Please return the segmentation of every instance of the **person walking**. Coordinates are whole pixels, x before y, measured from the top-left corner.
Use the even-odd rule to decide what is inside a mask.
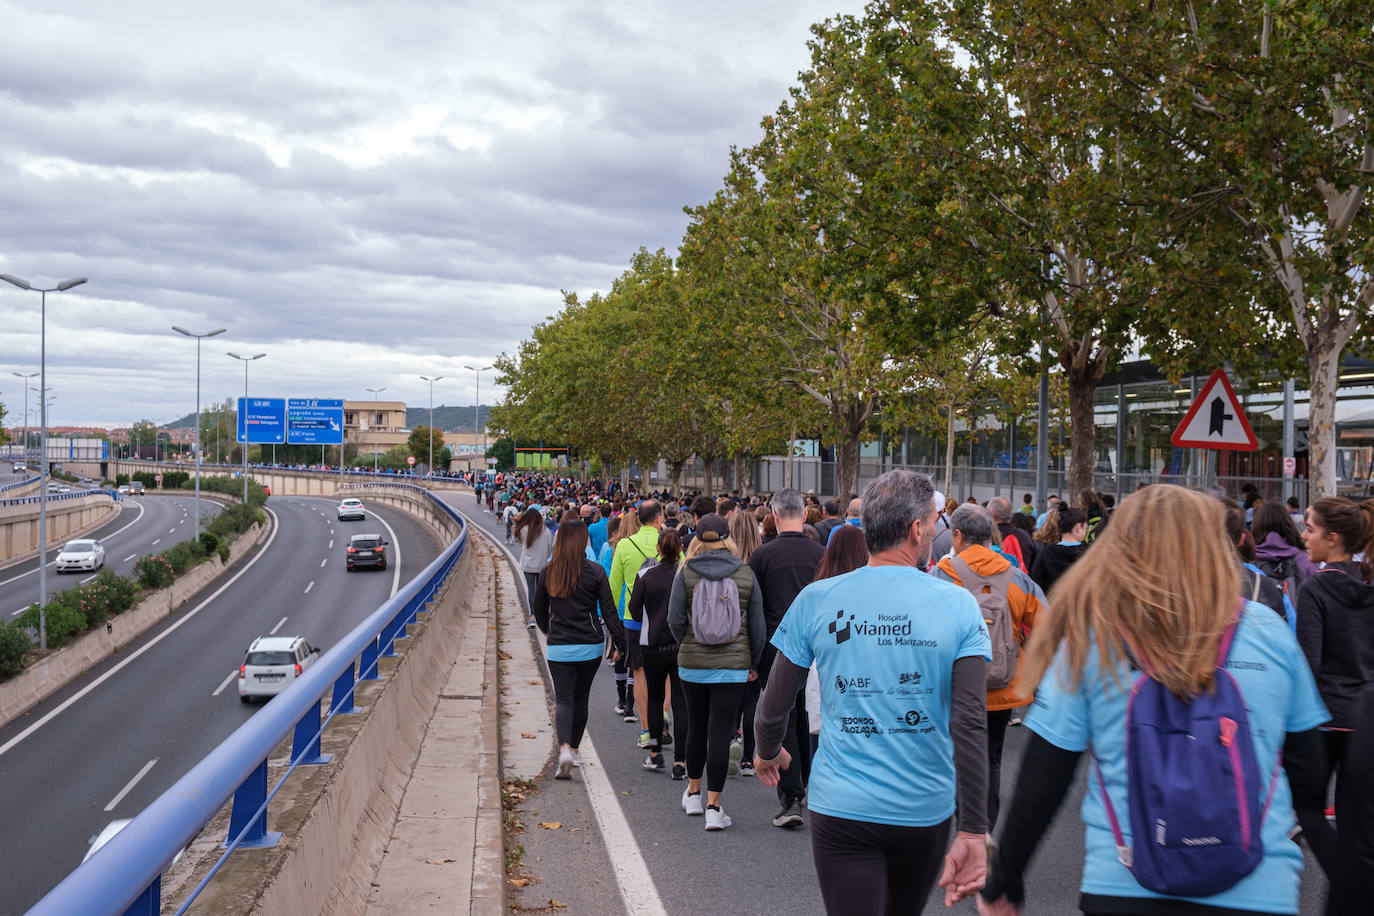
[[[515,537],[520,549],[519,564],[526,580],[527,592],[527,600],[531,602],[531,608],[526,624],[532,629],[536,624],[532,609],[533,596],[539,573],[549,561],[552,550],[553,538],[544,523],[542,510],[530,506],[522,515],[514,530]]]
[[[814,660],[820,677],[822,724],[808,795],[813,857],[826,913],[871,915],[919,912],[938,876],[948,906],[980,889],[985,878],[987,777],[986,720],[986,664],[992,649],[979,605],[966,590],[925,573],[938,516],[929,476],[895,469],[870,482],[862,497],[863,532],[870,555],[867,566],[810,584],[797,596],[773,636],[777,654],[756,715],[757,775],[764,784],[775,787],[793,760],[782,744],[792,706]],[[957,812],[958,833],[950,847]]]
[[[1081,509],[1060,507],[1048,522],[1056,522],[1061,536],[1057,543],[1044,544],[1036,555],[1030,571],[1031,577],[1047,596],[1062,575],[1085,554],[1089,546],[1083,541],[1087,531],[1087,517]]]
[[[817,570],[827,550],[804,534],[805,506],[801,493],[790,487],[775,492],[769,504],[779,533],[775,539],[755,550],[747,560],[761,588],[767,640],[771,639],[796,596],[815,579]],[[810,769],[810,745],[802,740],[809,730],[808,708],[804,686],[797,696],[793,712],[786,726],[783,744],[793,759],[793,765],[784,771],[776,790],[780,808],[772,819],[773,826],[792,829],[802,826],[801,802],[806,794],[805,778]],[[778,650],[767,641],[758,667],[758,679],[746,685],[742,722],[743,742],[742,772],[752,773],[755,754],[755,714],[758,700]],[[855,532],[862,541],[861,530],[852,526],[843,526]]]
[[[665,527],[660,531],[656,547],[660,562],[636,574],[629,605],[630,616],[639,624],[639,657],[646,700],[644,707],[649,738],[644,769],[661,770],[664,766],[662,747],[668,735],[664,722],[665,689],[671,703],[674,758],[671,778],[678,780],[686,779],[685,752],[688,714],[678,668],[678,644],[668,625],[668,602],[682,552],[682,538],[674,528]]]
[[[569,779],[574,766],[580,765],[579,747],[588,720],[590,691],[600,660],[608,628],[616,657],[625,651],[625,633],[616,613],[608,580],[602,567],[586,558],[587,530],[572,512],[560,526],[550,562],[537,577],[531,606],[538,628],[547,635],[546,655],[554,688],[556,708],[555,723],[560,748],[555,779]]]
[[[622,520],[620,536],[615,545],[609,578],[611,590],[621,614],[622,625],[629,631],[626,663],[628,678],[627,708],[623,716],[625,722],[641,722],[639,746],[647,747],[651,739],[644,717],[646,694],[641,672],[642,664],[639,655],[639,624],[629,614],[628,605],[631,589],[638,573],[648,561],[657,561],[657,539],[663,524],[662,504],[651,498],[640,502],[636,509],[628,509]]]
[[[1322,747],[1316,728],[1329,717],[1294,636],[1269,608],[1237,598],[1240,580],[1219,500],[1175,486],[1153,484],[1127,497],[1091,549],[1058,581],[1051,612],[1035,628],[1022,659],[1018,687],[1036,695],[1025,724],[1031,734],[979,910],[985,916],[1020,913],[1026,899],[1025,868],[1072,784],[1079,761],[1090,751],[1089,785],[1082,806],[1086,848],[1079,905],[1083,913],[1158,916],[1239,913],[1298,913],[1302,850],[1288,839],[1295,806],[1304,829],[1330,833],[1321,811],[1325,787],[1319,772]],[[1165,727],[1183,719],[1190,727]]]
[[[1013,711],[1031,702],[1030,694],[1014,685],[1021,647],[1041,616],[1046,605],[1044,594],[1028,574],[991,548],[995,518],[979,506],[963,505],[950,516],[954,556],[939,560],[935,574],[968,590],[979,604],[992,641],[993,664],[989,668],[986,702],[987,716],[988,780],[987,822],[989,834],[996,824],[1000,808],[1001,762],[1005,736]]]
[[[688,815],[705,815],[707,831],[721,831],[732,825],[721,805],[732,735],[745,684],[756,677],[765,639],[762,594],[752,570],[731,552],[728,522],[713,512],[701,518],[685,562],[673,581],[669,602],[669,626],[679,646],[678,662],[688,713],[686,760],[688,783],[682,797],[682,808]],[[705,806],[701,795],[703,774],[707,782]]]

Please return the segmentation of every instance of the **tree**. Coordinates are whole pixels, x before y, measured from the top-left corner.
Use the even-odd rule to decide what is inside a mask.
[[[152,420],[144,419],[132,424],[130,428],[130,444],[133,449],[133,454],[139,458],[152,457],[158,432],[157,426]]]
[[[406,455],[416,457],[417,463],[426,463],[430,461],[431,450],[437,460],[442,457],[441,453],[444,446],[444,438],[441,430],[422,425],[416,425],[409,435],[405,446],[407,450]]]
[[[505,470],[513,469],[515,465],[514,439],[507,437],[501,437],[491,444],[487,450],[485,457],[497,459],[496,467]]]

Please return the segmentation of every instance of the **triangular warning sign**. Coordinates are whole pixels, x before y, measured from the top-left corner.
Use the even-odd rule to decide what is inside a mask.
[[[1171,438],[1171,443],[1176,447],[1190,447],[1222,450],[1253,451],[1258,450],[1258,441],[1224,370],[1218,369],[1209,378]]]

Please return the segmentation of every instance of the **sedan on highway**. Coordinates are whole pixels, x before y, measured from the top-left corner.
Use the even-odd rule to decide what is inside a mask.
[[[318,659],[320,652],[299,636],[267,636],[256,639],[248,649],[238,675],[238,691],[242,702],[250,702],[253,697],[271,697],[281,692]]]
[[[366,511],[361,500],[356,498],[343,498],[337,508],[337,516],[339,521],[352,519],[365,520],[367,516]]]
[[[56,558],[55,567],[58,573],[70,571],[97,571],[105,565],[105,550],[97,539],[77,539],[65,544]]]
[[[374,567],[385,571],[387,565],[385,546],[389,543],[379,534],[359,534],[351,537],[346,552],[347,571],[352,571],[356,568]]]

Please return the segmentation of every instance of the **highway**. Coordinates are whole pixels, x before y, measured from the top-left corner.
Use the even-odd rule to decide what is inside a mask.
[[[126,497],[119,502],[120,512],[85,537],[100,539],[106,550],[106,567],[120,574],[130,573],[137,559],[147,554],[160,552],[177,543],[192,538],[194,530],[194,496],[175,496],[158,493],[137,497]],[[11,620],[39,598],[38,561],[36,557],[0,571],[0,619]],[[61,545],[47,552],[49,595],[90,579],[92,573],[56,575],[54,561]],[[213,500],[201,498],[201,512],[208,523],[221,506]]]
[[[278,521],[271,539],[172,617],[0,732],[0,820],[6,827],[0,834],[0,916],[22,913],[82,861],[92,837],[112,820],[132,817],[261,707],[239,702],[235,677],[247,645],[261,635],[302,635],[323,652],[436,557],[439,547],[425,529],[402,512],[384,508],[365,521],[337,522],[332,498],[272,497],[267,505]],[[385,571],[346,572],[344,554],[350,534],[385,532],[395,560]],[[143,512],[153,511],[163,497],[146,497]]]

